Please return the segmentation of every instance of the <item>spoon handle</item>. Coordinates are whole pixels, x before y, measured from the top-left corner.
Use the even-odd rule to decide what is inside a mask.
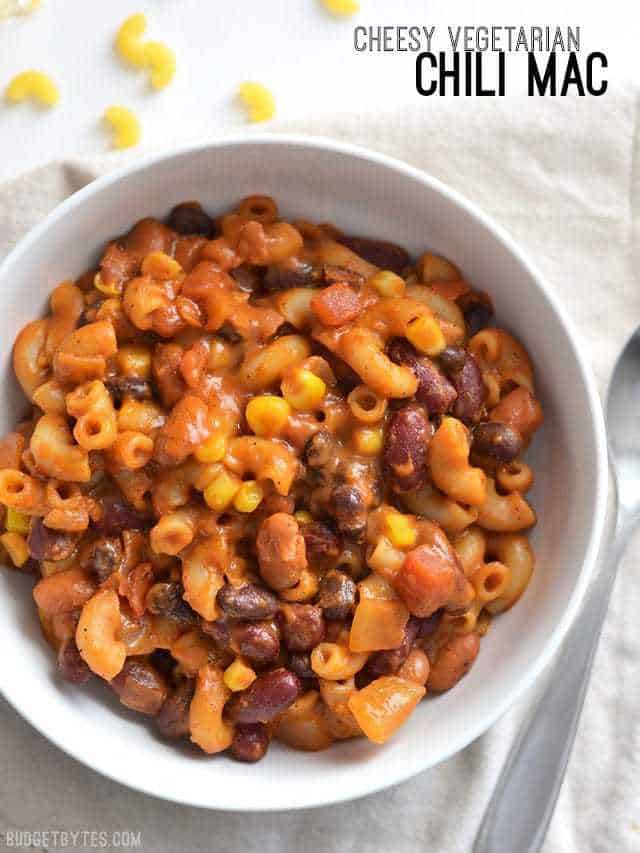
[[[482,821],[473,849],[474,853],[501,853],[507,849],[521,853],[537,853],[542,846],[555,806],[573,745],[594,658],[606,614],[618,564],[623,554],[627,541],[626,531],[618,526],[614,540],[601,556],[597,573],[589,589],[585,600],[560,650],[548,684],[530,720],[522,729],[511,749]]]

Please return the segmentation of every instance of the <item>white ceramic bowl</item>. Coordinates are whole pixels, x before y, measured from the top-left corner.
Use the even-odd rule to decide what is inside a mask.
[[[603,526],[607,488],[605,435],[600,405],[591,375],[563,309],[529,262],[508,235],[462,197],[429,176],[382,155],[345,145],[307,138],[266,136],[218,141],[150,159],[96,181],[61,205],[13,251],[0,269],[1,430],[8,431],[25,408],[10,373],[10,347],[19,327],[44,310],[47,294],[60,281],[86,270],[105,240],[128,229],[137,219],[152,214],[163,217],[175,203],[196,197],[211,211],[222,211],[252,192],[274,195],[284,216],[332,222],[346,231],[400,242],[415,254],[429,248],[454,260],[473,284],[492,293],[500,324],[516,333],[534,358],[546,421],[532,452],[537,478],[533,499],[540,518],[533,538],[539,561],[532,583],[518,605],[496,620],[469,675],[453,691],[421,704],[406,726],[382,748],[361,739],[340,744],[322,753],[307,754],[274,745],[263,762],[253,766],[197,755],[158,740],[140,716],[125,711],[103,686],[68,686],[55,676],[53,656],[41,636],[27,580],[16,572],[0,572],[0,648],[4,648],[0,687],[11,704],[42,733],[74,757],[119,782],[160,797],[203,807],[238,810],[292,809],[344,801],[390,786],[442,761],[482,734],[533,680],[556,649],[575,612],[591,571]]]

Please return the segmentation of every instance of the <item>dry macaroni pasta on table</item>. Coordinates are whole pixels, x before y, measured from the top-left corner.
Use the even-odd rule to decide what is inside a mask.
[[[128,708],[152,717],[164,738],[189,738],[208,754],[227,750],[239,761],[258,761],[274,738],[300,750],[324,749],[335,741],[363,735],[382,744],[398,730],[423,698],[451,689],[471,668],[493,618],[515,604],[531,579],[535,560],[527,535],[537,518],[527,496],[535,474],[522,458],[542,420],[530,358],[511,334],[494,325],[490,296],[473,289],[453,263],[428,252],[416,260],[394,243],[341,233],[335,226],[285,221],[273,199],[255,195],[215,218],[192,200],[175,206],[164,221],[147,217],[103,246],[98,265],[52,291],[49,315],[26,325],[14,342],[14,370],[30,406],[24,420],[0,442],[1,545],[6,562],[36,578],[33,594],[44,635],[55,651],[59,676],[74,683],[102,678]]]

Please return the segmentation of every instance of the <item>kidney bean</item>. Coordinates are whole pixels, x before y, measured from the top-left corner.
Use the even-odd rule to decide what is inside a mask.
[[[124,553],[120,537],[100,537],[92,543],[82,562],[81,567],[96,574],[101,583],[119,569],[123,561]]]
[[[424,485],[427,479],[427,447],[433,433],[433,429],[423,408],[416,404],[408,404],[394,413],[388,427],[383,456],[384,467],[390,479],[391,486],[394,491],[401,492],[417,489]]]
[[[200,617],[183,598],[184,590],[181,584],[176,582],[157,582],[151,586],[146,595],[145,601],[146,609],[153,614],[162,616],[185,626],[195,626],[199,624]]]
[[[36,560],[60,561],[71,557],[82,534],[59,531],[46,527],[40,517],[32,517],[29,533],[27,539],[27,545],[30,557]]]
[[[523,442],[522,437],[518,431],[506,424],[498,422],[485,422],[478,425],[474,432],[472,450],[481,455],[489,456],[503,463],[511,462],[520,455],[523,449]]]
[[[363,539],[366,527],[367,509],[362,492],[356,485],[342,484],[333,489],[330,499],[329,511],[336,521],[339,530],[349,538],[359,541]]]
[[[152,396],[152,391],[151,384],[140,377],[130,376],[116,376],[105,383],[108,390],[115,404],[121,403],[124,397],[128,396],[138,400],[150,399]]]
[[[234,627],[232,633],[241,654],[254,664],[265,665],[274,662],[280,653],[280,640],[278,631],[276,626],[269,622],[256,622]]]
[[[112,687],[118,695],[122,704],[137,712],[153,716],[158,714],[168,695],[168,686],[163,676],[146,660],[133,658],[128,658],[120,672],[110,683]]]
[[[391,360],[399,364],[404,364],[410,368],[418,379],[419,384],[415,396],[417,400],[425,405],[429,415],[446,413],[457,397],[457,393],[453,385],[439,369],[431,359],[425,356],[420,356],[408,341],[401,339],[394,339],[389,346],[388,353]]]
[[[442,607],[452,611],[468,606],[473,595],[473,590],[463,572],[455,551],[442,530],[436,524],[423,527],[423,543],[408,553],[394,581],[395,588],[409,610],[414,616],[427,617]]]
[[[102,504],[103,514],[100,520],[94,524],[94,529],[103,536],[112,536],[120,534],[124,530],[136,530],[148,528],[152,523],[152,519],[127,505],[116,497],[112,499],[103,499]]]
[[[419,648],[412,649],[407,658],[400,668],[397,673],[398,676],[407,680],[412,681],[421,685],[425,685],[428,679],[430,671],[430,664],[429,659],[425,652]]]
[[[168,738],[179,738],[188,735],[190,730],[189,723],[189,707],[195,691],[195,680],[187,679],[179,684],[169,695],[164,702],[156,718],[156,722],[161,735]]]
[[[75,639],[72,637],[63,641],[58,651],[57,660],[57,667],[62,677],[69,682],[78,684],[83,683],[90,679],[94,675],[81,656],[76,644]]]
[[[447,374],[450,375],[457,373],[463,368],[467,354],[464,348],[451,346],[444,349],[439,356],[440,363]]]
[[[148,217],[138,221],[130,231],[120,241],[126,250],[142,258],[153,252],[159,251],[165,253],[171,250],[175,237],[175,233],[163,223],[156,219]]]
[[[310,656],[308,652],[294,652],[289,655],[287,663],[289,669],[302,679],[315,679],[316,675],[311,666]]]
[[[322,270],[322,277],[324,282],[328,285],[339,282],[345,282],[353,286],[361,286],[364,282],[364,276],[360,273],[351,269],[334,265],[330,265],[324,264]]]
[[[390,242],[361,237],[345,236],[337,236],[337,241],[369,262],[383,269],[399,273],[410,263],[410,256],[404,248]]]
[[[212,236],[214,229],[214,225],[213,221],[203,209],[199,203],[195,201],[188,201],[176,205],[170,212],[167,222],[170,228],[182,235],[201,235],[207,237]]]
[[[295,674],[286,668],[279,668],[259,676],[250,686],[247,690],[235,694],[227,703],[225,707],[226,716],[231,722],[239,724],[268,723],[272,721],[281,713],[294,703],[301,691],[301,682]]]
[[[325,618],[332,621],[344,621],[348,618],[356,604],[357,587],[354,581],[346,574],[337,570],[333,570],[326,573],[319,584],[318,606],[323,610]]]
[[[140,266],[140,258],[134,254],[127,251],[120,245],[116,241],[108,244],[102,257],[99,265],[100,277],[104,284],[119,287],[138,273]]]
[[[477,633],[473,632],[468,634],[454,636],[440,649],[434,662],[431,666],[431,670],[427,682],[427,689],[437,692],[443,692],[450,689],[468,672],[475,660],[479,651],[480,639]]]
[[[493,316],[493,305],[489,296],[485,293],[481,291],[470,291],[458,297],[456,301],[463,313],[467,327],[469,336],[473,336],[479,331],[489,325]]]
[[[272,618],[278,610],[278,602],[276,597],[268,590],[255,584],[249,583],[237,588],[227,583],[218,591],[216,601],[221,610],[229,617],[247,620],[258,620]]]
[[[260,526],[256,541],[260,573],[268,585],[276,590],[286,589],[293,586],[299,581],[302,571],[307,565],[305,544],[297,523],[293,516],[283,513],[275,513],[264,520]]]
[[[212,639],[217,649],[222,652],[228,653],[235,656],[235,652],[232,645],[232,639],[231,628],[227,622],[220,620],[210,621],[202,620],[200,627],[203,633]]]
[[[411,616],[405,627],[402,643],[396,649],[380,651],[373,654],[367,662],[367,669],[376,677],[387,675],[395,674],[405,662],[411,650],[419,631],[421,620]]]
[[[318,280],[318,275],[311,264],[296,257],[292,256],[277,264],[269,265],[264,280],[264,286],[266,290],[273,291],[312,286]]]
[[[341,544],[339,539],[333,531],[325,525],[319,522],[309,522],[301,526],[301,530],[305,543],[306,551],[308,559],[312,560],[335,559],[339,554],[341,550]]]
[[[284,604],[281,608],[283,638],[289,650],[298,652],[309,651],[321,642],[324,637],[325,629],[323,613],[320,607],[310,604]]]
[[[269,738],[266,727],[260,723],[256,723],[236,726],[231,747],[231,753],[236,760],[250,763],[254,763],[262,759],[266,754],[269,744]]]
[[[453,407],[453,414],[461,420],[469,424],[478,422],[481,418],[487,393],[480,369],[473,355],[467,352],[463,367],[451,376],[458,395]]]

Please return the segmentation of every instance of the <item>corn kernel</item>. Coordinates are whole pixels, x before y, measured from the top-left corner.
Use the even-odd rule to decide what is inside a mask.
[[[199,462],[206,463],[212,463],[220,461],[224,457],[226,450],[226,436],[222,433],[218,432],[214,432],[204,443],[197,448],[194,455]]]
[[[411,321],[408,325],[406,331],[406,337],[420,352],[430,356],[436,356],[446,348],[446,342],[438,321],[432,315],[424,315]]]
[[[244,513],[251,513],[259,506],[264,496],[264,489],[255,481],[244,481],[240,487],[234,499],[234,508],[238,511]]]
[[[237,692],[247,689],[257,677],[255,672],[238,657],[227,668],[224,672],[223,679],[226,686],[233,692]]]
[[[275,100],[273,94],[264,86],[255,82],[244,82],[239,89],[239,96],[249,113],[249,120],[252,122],[262,122],[271,119],[275,114]]]
[[[106,284],[102,279],[100,273],[97,273],[94,277],[94,287],[102,293],[108,296],[115,297],[120,297],[122,293],[122,289],[115,281],[111,284]]]
[[[357,0],[322,0],[324,7],[332,14],[341,17],[345,17],[350,16],[358,12],[360,7]]]
[[[327,389],[325,382],[318,376],[305,368],[298,368],[285,378],[280,386],[284,397],[295,409],[306,411],[314,410],[323,402]]]
[[[10,81],[5,90],[5,98],[11,103],[18,103],[29,99],[39,102],[42,106],[49,107],[54,106],[59,100],[60,96],[59,91],[54,81],[43,72],[35,70],[28,70],[18,74]]]
[[[120,346],[116,354],[116,361],[118,370],[121,374],[145,379],[149,379],[151,375],[151,352],[149,348],[141,345],[134,345],[133,344]]]
[[[0,538],[0,543],[6,550],[13,563],[16,567],[20,567],[24,565],[29,558],[29,550],[24,536],[16,532],[5,532]]]
[[[352,440],[354,448],[358,454],[375,456],[381,452],[383,445],[383,430],[379,427],[374,428],[368,427],[364,427],[356,430],[353,434]]]
[[[151,85],[156,89],[161,89],[168,85],[172,80],[176,70],[176,61],[174,52],[164,44],[159,42],[147,42],[144,46],[144,54],[150,70],[150,77]]]
[[[181,266],[175,259],[163,252],[159,251],[155,251],[147,255],[142,262],[141,270],[143,275],[147,275],[156,280],[161,281],[166,281],[174,279],[180,275],[183,271]]]
[[[122,24],[117,33],[115,41],[115,47],[121,58],[134,67],[141,68],[145,67],[148,61],[145,51],[145,43],[141,40],[147,28],[146,16],[142,13],[137,13],[129,16]]]
[[[28,516],[8,506],[5,525],[8,532],[22,534],[26,535],[29,531],[30,520]]]
[[[135,146],[139,142],[141,135],[141,129],[138,119],[132,111],[125,107],[116,105],[112,105],[106,109],[103,115],[104,121],[111,126],[113,133],[113,146],[118,149],[122,149]]]
[[[298,524],[307,524],[313,522],[313,517],[309,511],[303,510],[299,510],[294,513],[294,517]]]
[[[383,270],[373,275],[368,282],[382,297],[403,297],[406,285],[404,279],[391,271]]]
[[[247,405],[245,412],[247,422],[252,431],[259,436],[275,436],[282,432],[288,421],[291,411],[289,403],[283,398],[273,395],[263,395],[251,399]]]
[[[204,498],[208,506],[213,510],[220,513],[229,507],[241,486],[241,482],[238,478],[226,471],[223,471],[216,476],[206,488],[204,492]]]
[[[397,512],[389,512],[385,517],[385,526],[387,535],[389,539],[394,547],[403,549],[412,547],[417,542],[417,531],[411,519]]]

